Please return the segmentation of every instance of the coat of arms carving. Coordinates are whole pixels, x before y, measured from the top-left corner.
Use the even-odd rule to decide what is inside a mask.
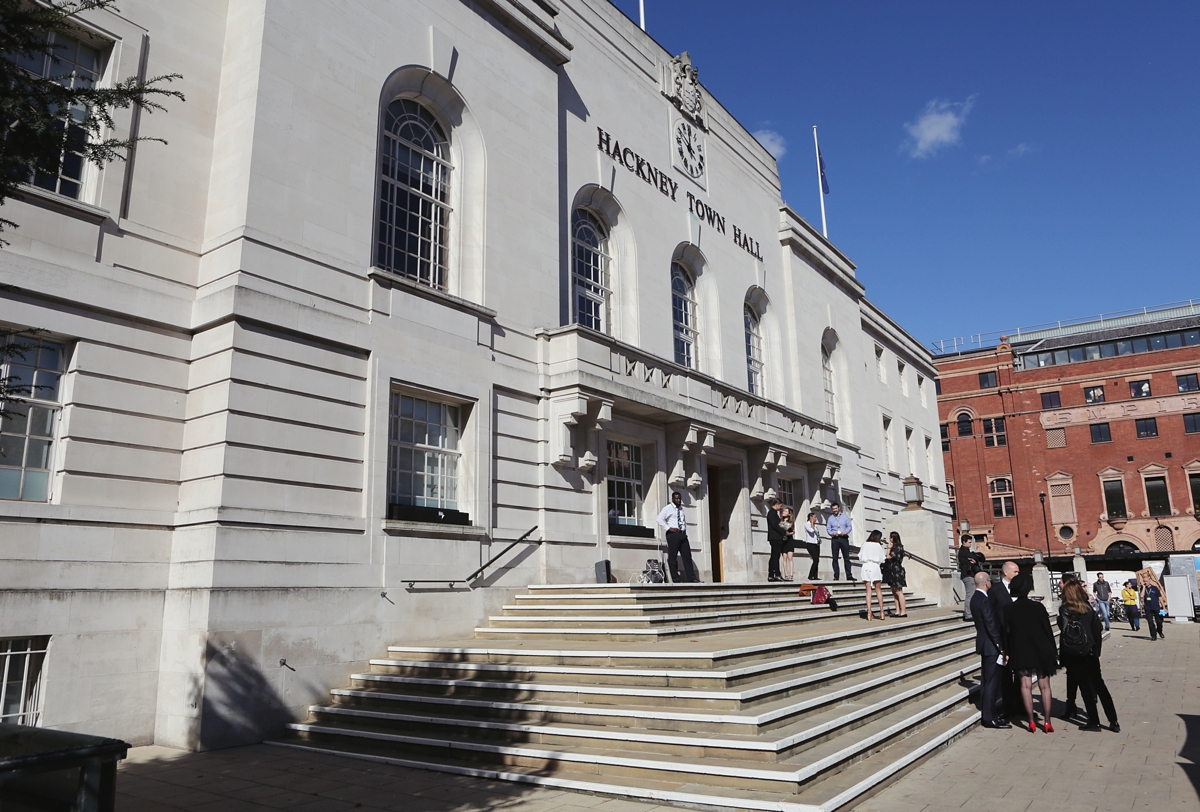
[[[667,63],[663,64],[662,91],[686,117],[705,128],[705,108],[702,89],[698,80],[698,69],[692,66],[689,53],[685,51]]]

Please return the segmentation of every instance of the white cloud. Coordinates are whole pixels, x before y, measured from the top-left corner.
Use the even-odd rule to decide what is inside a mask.
[[[1008,156],[1019,158],[1033,151],[1032,147],[1026,143],[1022,142],[1017,145],[1008,151]]]
[[[753,135],[759,142],[777,161],[781,160],[787,152],[787,148],[786,139],[779,133],[773,130],[767,129],[761,129],[754,132]]]
[[[985,155],[977,156],[977,161],[980,166],[983,166],[991,162],[993,158],[991,155]]]
[[[904,124],[912,140],[908,144],[910,157],[919,158],[930,157],[942,147],[959,143],[961,139],[961,130],[976,98],[973,94],[963,102],[954,103],[935,99],[930,101],[921,112],[916,121]]]

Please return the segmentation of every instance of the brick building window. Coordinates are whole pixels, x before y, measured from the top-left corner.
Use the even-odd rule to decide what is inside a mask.
[[[1015,507],[1011,480],[1007,478],[996,478],[989,481],[989,491],[991,495],[993,514],[995,518],[1015,516]]]
[[[1123,489],[1123,481],[1119,479],[1102,481],[1102,485],[1105,503],[1106,512],[1108,519],[1123,519],[1128,517]]]
[[[1144,482],[1147,504],[1150,515],[1154,517],[1171,515],[1171,508],[1167,484],[1165,477],[1145,477]]]
[[[1053,409],[1061,407],[1061,400],[1059,391],[1045,392],[1041,393],[1041,403],[1042,409]]]
[[[1093,424],[1090,426],[1091,438],[1091,443],[1102,443],[1111,442],[1111,436],[1110,425],[1107,423]]]
[[[964,412],[959,414],[956,421],[957,427],[957,437],[968,437],[973,436],[972,420],[969,413]]]
[[[1067,446],[1065,428],[1053,428],[1046,430],[1046,439],[1047,443],[1046,448],[1051,449],[1064,448]]]
[[[942,394],[941,380],[939,379],[934,380],[935,388],[935,394],[939,396]]]
[[[949,430],[949,425],[943,422],[940,426],[940,431],[941,445],[943,453],[947,453],[950,451]]]
[[[996,418],[987,418],[982,421],[985,444],[986,447],[1006,446],[1006,437],[1005,418],[1000,417]]]
[[[1057,482],[1048,482],[1050,501],[1051,522],[1057,525],[1076,522],[1075,506],[1073,498],[1072,485],[1070,481],[1059,481]]]
[[[1097,386],[1095,387],[1089,387],[1085,389],[1085,403],[1090,404],[1105,403],[1105,391],[1103,386]]]
[[[1179,393],[1189,392],[1200,391],[1200,379],[1197,374],[1188,374],[1176,376]]]
[[[1200,433],[1200,413],[1184,414],[1183,416],[1185,433]]]
[[[1193,513],[1200,513],[1200,473],[1189,473],[1189,486],[1192,503],[1192,509]]]
[[[979,373],[979,385],[980,389],[994,388],[998,386],[997,379],[997,374],[995,371]]]
[[[1130,395],[1131,398],[1147,398],[1151,396],[1151,388],[1149,380],[1129,381]]]
[[[1154,438],[1158,436],[1156,418],[1135,419],[1137,436],[1139,439],[1150,438]]]

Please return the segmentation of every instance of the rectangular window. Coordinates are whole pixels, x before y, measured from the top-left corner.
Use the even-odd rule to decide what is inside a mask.
[[[778,497],[785,506],[792,507],[794,511],[797,507],[795,496],[794,481],[789,479],[778,479]]]
[[[42,666],[49,642],[49,636],[23,639],[0,639],[0,722],[38,727],[40,711],[40,695]]]
[[[984,438],[986,447],[1006,446],[1006,438],[1005,417],[983,419]]]
[[[1148,508],[1151,516],[1167,516],[1171,513],[1169,496],[1165,477],[1147,477],[1144,481]]]
[[[1189,392],[1200,391],[1200,381],[1197,374],[1187,374],[1185,375],[1176,376],[1179,393]]]
[[[1184,345],[1191,346],[1200,344],[1200,330],[1191,330],[1183,332],[1182,336]]]
[[[1059,391],[1041,393],[1041,403],[1042,409],[1053,409],[1061,407],[1061,400]]]
[[[40,52],[31,56],[19,55],[16,60],[18,65],[33,76],[44,79],[53,79],[56,83],[73,88],[91,88],[99,79],[101,71],[101,55],[98,50],[60,33],[49,34],[54,57]],[[85,162],[82,151],[87,139],[87,132],[78,124],[87,116],[87,110],[81,107],[66,112],[59,126],[67,126],[67,146],[56,169],[54,165],[40,167],[28,181],[34,186],[78,200],[82,190]]]
[[[643,503],[643,479],[642,450],[640,446],[608,440],[607,445],[607,472],[608,518],[610,524],[641,525],[641,507]]]
[[[1107,358],[1116,357],[1117,353],[1117,348],[1115,343],[1111,342],[1100,345],[1100,353],[1102,358]]]
[[[1134,353],[1143,353],[1149,350],[1148,338],[1135,338],[1132,343]]]
[[[1189,476],[1189,485],[1192,502],[1192,510],[1194,514],[1200,513],[1200,473],[1191,473]]]
[[[935,388],[935,394],[939,396],[942,394],[942,390],[940,378],[934,380]]]
[[[1090,404],[1105,403],[1105,391],[1103,385],[1099,386],[1085,388],[1085,403]]]
[[[1075,510],[1071,482],[1053,482],[1048,484],[1050,500],[1050,512],[1052,524],[1060,525],[1076,522]]]
[[[1200,413],[1184,414],[1183,416],[1185,433],[1193,434],[1194,433],[1200,433]]]
[[[460,407],[394,392],[391,397],[389,421],[389,467],[388,504],[457,510],[458,500],[459,445],[461,429]]]
[[[946,487],[952,519],[957,520],[956,497],[955,485],[952,481],[948,481]]]
[[[1069,358],[1070,362],[1074,363],[1077,362],[1081,362],[1085,360],[1085,349],[1082,347],[1068,349]]]
[[[979,387],[982,389],[997,387],[997,373],[994,371],[979,373]]]
[[[950,450],[949,429],[948,424],[944,423],[940,425],[940,433],[942,452],[947,454]]]
[[[1065,448],[1067,446],[1065,432],[1065,428],[1052,428],[1046,430],[1047,449]]]
[[[1131,398],[1146,398],[1151,396],[1150,380],[1129,381],[1130,395]]]
[[[1127,518],[1126,505],[1123,492],[1123,480],[1107,480],[1102,482],[1106,509],[1106,513],[1109,519],[1116,518]]]
[[[1015,515],[1015,507],[1011,480],[1007,478],[996,478],[989,481],[989,490],[991,497],[994,518],[1010,517]]]
[[[0,420],[0,499],[45,502],[50,498],[50,471],[53,458],[53,439],[60,409],[60,385],[64,360],[63,346],[58,343],[17,335],[9,335],[5,349],[8,359],[0,365],[0,376],[6,380],[11,390],[26,402],[8,404],[8,416]]]
[[[1153,438],[1158,436],[1156,418],[1135,419],[1137,437],[1140,439],[1147,438]]]
[[[1094,424],[1090,425],[1091,439],[1091,443],[1102,443],[1111,442],[1110,424],[1106,423]]]

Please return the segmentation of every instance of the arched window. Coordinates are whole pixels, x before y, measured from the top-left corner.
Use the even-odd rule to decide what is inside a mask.
[[[607,230],[597,217],[585,209],[577,209],[572,219],[572,276],[574,319],[575,323],[603,333],[610,332],[610,315],[609,257],[607,247]]]
[[[763,373],[764,363],[763,342],[760,315],[747,303],[744,307],[744,321],[746,354],[748,378],[748,391],[752,394],[763,396]]]
[[[379,267],[436,289],[445,289],[446,283],[449,208],[449,141],[442,127],[427,109],[411,99],[396,99],[387,108],[384,119],[381,156],[376,263]]]
[[[694,291],[694,284],[690,275],[680,263],[673,263],[671,271],[673,333],[675,362],[691,369],[698,369],[697,348],[697,307]]]
[[[958,414],[957,421],[957,436],[962,437],[969,437],[973,435],[972,420],[970,414],[966,412]]]
[[[834,387],[834,378],[831,354],[829,348],[823,345],[821,349],[821,355],[823,378],[826,419],[828,423],[836,425],[837,421],[836,406]]]

